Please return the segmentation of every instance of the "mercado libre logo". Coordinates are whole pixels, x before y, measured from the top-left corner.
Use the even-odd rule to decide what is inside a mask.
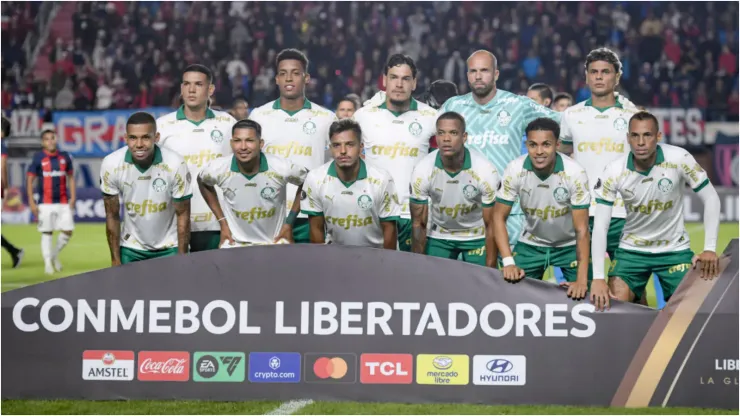
[[[304,373],[306,382],[323,383],[355,383],[357,378],[357,356],[352,353],[306,353],[304,356]]]
[[[417,356],[416,369],[416,378],[417,384],[456,385],[467,385],[469,382],[469,355],[440,354],[438,355],[432,354],[419,354]]]

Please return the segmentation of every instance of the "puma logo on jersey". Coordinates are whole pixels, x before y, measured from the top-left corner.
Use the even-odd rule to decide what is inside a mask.
[[[437,208],[440,214],[445,215],[453,219],[457,218],[460,215],[467,215],[471,213],[479,208],[478,204],[467,205],[465,204],[457,204],[452,207],[442,206],[438,206]]]
[[[661,239],[657,240],[649,240],[640,238],[633,234],[627,234],[624,238],[625,240],[630,242],[634,245],[640,247],[658,247],[665,246],[669,245],[670,241]]]
[[[377,145],[372,147],[371,152],[372,155],[388,157],[391,159],[395,159],[397,157],[419,157],[419,149],[416,147],[405,146],[402,142],[397,142],[391,146],[381,146]]]
[[[474,145],[483,147],[489,145],[504,145],[509,144],[509,138],[508,134],[497,134],[493,131],[488,130],[482,134],[474,135],[469,135],[468,142]]]
[[[655,212],[667,211],[673,207],[673,201],[663,202],[659,200],[651,200],[646,204],[640,204],[636,205],[630,204],[624,204],[628,212],[633,212],[647,215],[651,214]]]
[[[612,153],[624,153],[624,143],[618,143],[611,139],[607,138],[603,138],[598,141],[594,142],[580,142],[577,147],[579,152],[593,152],[597,154],[601,154],[605,152]]]
[[[312,146],[304,146],[299,143],[300,142],[292,141],[286,144],[280,145],[273,144],[265,146],[265,153],[270,154],[275,154],[287,158],[294,155],[305,156],[312,156]]]
[[[339,217],[329,216],[325,217],[325,221],[329,224],[338,226],[347,230],[351,228],[357,228],[362,227],[369,226],[373,224],[373,220],[372,216],[362,217],[353,214],[349,214],[346,218],[344,217]]]
[[[530,208],[522,207],[522,209],[526,215],[533,216],[541,219],[545,221],[549,219],[555,219],[567,215],[570,211],[570,207],[566,207],[559,209],[553,206],[548,205],[544,209],[534,208]]]
[[[267,210],[260,207],[254,207],[250,210],[246,211],[239,211],[232,209],[232,211],[236,218],[246,222],[250,224],[257,220],[262,220],[269,219],[275,216],[276,210],[274,207]]]
[[[142,217],[148,214],[162,212],[166,210],[168,206],[167,202],[157,203],[151,200],[144,200],[142,203],[128,202],[125,203],[125,207],[127,211],[130,214],[138,215]]]
[[[223,156],[221,153],[216,153],[210,150],[202,150],[198,153],[194,154],[185,155],[184,158],[186,164],[192,166],[196,166],[199,168],[211,161]]]

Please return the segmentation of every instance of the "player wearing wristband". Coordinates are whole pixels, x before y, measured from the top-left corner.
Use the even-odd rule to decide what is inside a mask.
[[[396,222],[399,218],[400,208],[392,176],[388,172],[360,159],[362,148],[362,130],[358,123],[350,119],[344,119],[332,124],[330,128],[330,150],[334,161],[310,171],[305,183],[307,199],[301,206],[302,211],[310,217],[310,233],[311,243],[325,244],[325,231],[332,244],[359,246],[397,250],[397,235]]]
[[[566,156],[556,152],[559,129],[558,123],[548,118],[539,118],[530,123],[526,129],[528,155],[519,157],[507,166],[502,184],[497,193],[494,211],[494,225],[496,242],[500,249],[504,264],[503,273],[506,280],[517,281],[525,277],[542,279],[547,268],[552,265],[560,268],[567,282],[569,298],[580,299],[585,297],[588,287],[589,250],[588,211],[590,200],[586,172],[578,163]],[[512,253],[507,244],[510,239],[505,224],[512,206],[518,198],[526,219],[525,226]],[[598,304],[608,297],[605,287],[598,291],[592,291],[592,301]]]
[[[182,156],[168,149],[164,149],[155,144],[159,134],[156,130],[156,122],[153,116],[144,112],[137,112],[130,116],[126,125],[127,147],[119,149],[104,158],[101,165],[100,180],[106,215],[106,233],[113,266],[149,259],[188,253],[190,230],[190,201],[192,197],[191,176]],[[121,201],[124,206],[123,228],[120,215]]]
[[[495,268],[497,256],[493,238],[493,209],[495,193],[500,181],[499,175],[494,165],[477,152],[471,151],[464,146],[467,136],[464,118],[459,113],[450,112],[440,115],[436,122],[436,137],[439,148],[422,159],[414,169],[411,182],[412,248],[412,252],[456,260],[461,255],[464,262]],[[431,230],[427,238],[427,223],[431,216]]]
[[[609,288],[616,298],[623,301],[631,301],[642,296],[651,273],[657,275],[666,300],[669,299],[689,269],[701,261],[703,278],[711,279],[719,273],[716,245],[719,228],[720,202],[716,191],[709,181],[706,173],[688,152],[678,147],[659,143],[661,136],[657,118],[648,112],[638,112],[630,118],[627,137],[631,152],[608,164],[593,188],[597,203],[592,242],[594,284],[604,281],[604,255],[607,245],[607,231],[617,194],[621,194],[626,210],[626,219],[623,233],[609,272]],[[683,191],[687,183],[704,202],[705,247],[701,254],[695,257],[690,248],[689,235],[684,226]]]
[[[264,154],[261,150],[263,143],[261,125],[253,120],[239,120],[233,127],[231,133],[231,148],[234,156],[220,158],[208,163],[199,174],[197,181],[206,202],[214,214],[221,229],[219,248],[229,248],[241,246],[293,243],[293,225],[300,206],[299,198],[308,170],[286,159],[276,156]],[[294,193],[291,213],[286,220],[287,184],[293,184],[297,189]],[[223,192],[223,204],[217,197],[216,188]]]

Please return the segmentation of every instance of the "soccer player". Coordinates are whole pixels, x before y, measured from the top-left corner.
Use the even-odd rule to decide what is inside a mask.
[[[106,215],[106,234],[111,255],[112,266],[150,259],[188,253],[190,233],[190,205],[192,196],[191,175],[182,156],[169,149],[157,146],[158,135],[156,121],[152,115],[145,112],[137,112],[130,116],[126,125],[127,147],[116,150],[104,158],[101,166],[100,181]],[[120,215],[122,201],[124,215],[122,227]]]
[[[301,209],[310,217],[311,243],[325,244],[325,231],[332,244],[359,246],[397,250],[397,233],[396,222],[399,218],[400,210],[393,177],[386,171],[360,159],[362,147],[361,137],[363,133],[359,124],[352,119],[345,119],[332,124],[330,130],[330,150],[334,160],[310,171],[305,181],[307,201],[301,204]]]
[[[594,284],[604,279],[604,254],[607,249],[608,228],[612,216],[612,207],[617,200],[617,194],[622,194],[627,214],[623,232],[609,271],[609,288],[617,299],[630,302],[641,297],[651,274],[656,273],[666,300],[670,298],[689,269],[701,262],[702,278],[711,279],[719,273],[719,265],[716,250],[720,213],[720,200],[706,173],[687,151],[678,147],[660,143],[662,137],[656,117],[648,112],[639,112],[630,117],[627,136],[630,152],[607,164],[594,189],[597,205],[595,212],[592,243]],[[704,251],[696,257],[691,251],[689,235],[684,227],[683,194],[685,185],[689,185],[704,202]]]
[[[409,201],[411,176],[414,166],[429,153],[430,141],[435,134],[437,113],[433,108],[414,99],[412,95],[417,83],[417,69],[414,62],[410,57],[398,53],[390,56],[385,66],[383,79],[386,90],[385,100],[377,105],[366,105],[355,113],[354,118],[361,126],[366,160],[372,164],[387,171],[393,176],[401,205],[400,219],[398,223],[398,249],[407,252],[411,250],[411,224]]]
[[[338,119],[352,118],[354,114],[357,110],[356,103],[355,101],[347,97],[345,97],[339,101],[335,114]]]
[[[529,124],[526,131],[528,155],[519,157],[507,166],[501,188],[497,193],[494,211],[494,230],[503,260],[503,273],[506,280],[517,281],[525,277],[541,279],[549,266],[560,267],[568,287],[567,296],[576,299],[584,298],[588,289],[590,238],[588,227],[588,211],[590,197],[585,169],[572,159],[556,152],[559,134],[559,123],[548,118],[539,118]],[[518,198],[526,218],[526,224],[512,253],[505,243],[510,240],[504,225],[514,203]],[[608,296],[607,287],[596,287],[592,292],[592,301],[599,306]]]
[[[564,92],[556,93],[550,106],[554,111],[562,113],[568,108],[573,105],[573,99],[571,95]]]
[[[74,221],[73,214],[76,198],[76,190],[73,171],[73,162],[68,153],[57,150],[57,136],[53,130],[44,130],[41,135],[43,149],[34,155],[27,171],[26,189],[29,207],[38,220],[38,231],[42,233],[41,240],[41,250],[44,261],[46,274],[52,274],[56,271],[62,271],[62,264],[59,258],[59,254],[68,243],[74,230]],[[38,205],[34,198],[34,181],[39,177],[37,190],[39,197]],[[53,247],[53,231],[61,231],[58,235],[56,248]]]
[[[413,170],[410,201],[413,227],[412,238],[412,252],[450,259],[456,259],[461,256],[464,262],[495,268],[497,256],[493,233],[493,211],[495,191],[499,186],[500,178],[495,166],[476,151],[471,151],[464,146],[467,137],[465,120],[459,113],[449,112],[441,115],[436,122],[436,138],[439,148],[422,159]],[[430,215],[432,226],[427,238],[427,226]]]
[[[545,117],[560,121],[560,114],[536,103],[527,97],[517,95],[507,91],[497,89],[496,84],[499,74],[496,57],[488,51],[480,50],[473,53],[467,60],[467,78],[472,92],[464,95],[450,98],[441,108],[438,115],[453,110],[465,118],[468,136],[467,146],[482,153],[496,168],[498,172],[503,172],[509,163],[523,154],[522,141],[527,125],[536,118]],[[511,246],[513,247],[523,225],[524,217],[518,203],[515,203],[507,223],[507,227]]]
[[[244,98],[238,98],[233,102],[231,110],[230,109],[229,113],[236,120],[240,120],[247,119],[249,114],[249,104]]]
[[[526,95],[538,104],[549,108],[553,102],[553,93],[551,88],[547,84],[541,83],[535,83],[529,87]]]
[[[308,72],[309,61],[303,53],[295,49],[285,49],[276,56],[276,75],[275,80],[279,90],[279,98],[256,109],[250,114],[250,118],[262,126],[262,135],[265,145],[263,151],[268,154],[277,155],[288,159],[296,165],[311,169],[317,168],[326,162],[326,149],[328,142],[330,124],[337,119],[334,113],[308,100],[305,96],[305,89],[310,79]],[[301,212],[293,225],[293,235],[296,243],[309,243],[309,228],[308,217]],[[288,183],[286,205],[287,209],[292,209],[297,186]],[[301,199],[305,201],[305,193],[300,193]]]
[[[196,177],[205,164],[219,157],[231,155],[230,139],[232,127],[236,121],[230,114],[209,108],[209,101],[215,89],[212,71],[203,65],[194,64],[185,68],[182,76],[181,95],[184,103],[177,111],[165,115],[157,119],[157,131],[160,137],[158,146],[175,151],[183,157],[192,177]],[[218,248],[220,236],[219,225],[202,196],[198,187],[193,186],[193,197],[191,203],[191,223],[190,252],[196,252]]]
[[[11,126],[9,120],[2,116],[2,143],[0,146],[2,149],[2,179],[1,177],[2,185],[2,198],[4,198],[6,190],[8,189],[8,170],[6,161],[7,157],[5,142],[5,138],[9,137]],[[2,236],[2,247],[10,254],[12,261],[12,267],[17,268],[21,262],[24,254],[24,250],[13,245]]]
[[[300,193],[308,170],[282,157],[266,154],[261,151],[263,144],[261,125],[253,120],[240,120],[233,127],[231,134],[231,145],[233,156],[220,158],[208,163],[196,178],[202,194],[216,217],[221,229],[219,247],[226,248],[245,246],[273,244],[285,244],[293,242],[293,225],[300,207]],[[290,213],[286,220],[286,191],[288,183],[298,188],[291,197],[294,202]],[[219,201],[215,188],[220,189],[224,195],[223,202]]]

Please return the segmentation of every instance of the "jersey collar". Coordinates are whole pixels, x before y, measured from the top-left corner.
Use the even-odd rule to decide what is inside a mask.
[[[564,166],[562,158],[560,154],[556,152],[556,158],[555,165],[554,169],[552,173],[558,173],[564,171]],[[530,171],[535,172],[532,162],[529,156],[526,156],[524,161],[523,168]],[[538,177],[543,181],[547,179],[550,175],[545,176],[547,177],[542,177],[537,174]]]
[[[154,145],[154,156],[152,164],[150,167],[159,164],[163,162],[163,160],[160,148],[156,145]],[[139,165],[134,162],[130,149],[127,149],[125,156],[125,162],[134,165],[142,173],[149,169],[142,169]]]
[[[398,112],[390,110],[387,106],[386,101],[382,101],[384,102],[377,108],[385,109],[392,113],[395,117],[399,117],[406,112]],[[412,96],[410,106],[408,111],[418,111],[418,103]]]
[[[456,176],[460,171],[471,169],[472,165],[470,152],[468,148],[464,148],[464,158],[462,168],[458,171],[454,173],[450,173],[446,171],[442,162],[441,156],[441,152],[437,151],[437,155],[435,161],[435,167],[445,171],[452,177]]]
[[[593,106],[592,99],[590,98],[585,101],[584,105],[587,107],[591,107],[602,113],[612,108],[618,108],[623,109],[624,107],[623,106],[615,96],[615,103],[613,106],[603,107],[597,107]]]
[[[367,171],[365,163],[361,158],[359,161],[360,166],[357,178],[353,181],[347,182],[342,181],[338,176],[336,168],[335,162],[332,162],[329,167],[327,174],[334,177],[338,179],[348,188],[354,184],[357,180],[363,180],[367,178]]]
[[[278,97],[273,103],[273,104],[272,108],[278,110],[282,110],[288,114],[290,116],[292,116],[296,114],[300,111],[304,109],[312,109],[312,107],[311,103],[308,99],[304,98],[304,102],[302,108],[296,111],[289,111],[282,108],[280,104],[280,100]]]
[[[633,157],[633,153],[629,152],[627,159],[627,169],[638,173],[644,176],[647,176],[655,165],[659,165],[665,161],[663,152],[661,146],[657,146],[656,154],[657,152],[656,160],[653,166],[650,167],[647,172],[639,172],[635,169]]]
[[[176,120],[187,120],[197,126],[201,124],[206,120],[211,119],[216,117],[214,112],[209,108],[206,109],[206,116],[204,120],[198,121],[194,121],[187,118],[184,112],[184,105],[181,105],[178,109],[176,113]]]
[[[247,175],[242,173],[239,169],[238,162],[235,156],[232,156],[232,161],[230,170],[233,172],[239,173],[246,177],[247,179],[251,180],[258,174],[267,171],[269,168],[268,164],[267,159],[264,154],[265,153],[260,153],[260,160],[258,173],[253,175]]]

